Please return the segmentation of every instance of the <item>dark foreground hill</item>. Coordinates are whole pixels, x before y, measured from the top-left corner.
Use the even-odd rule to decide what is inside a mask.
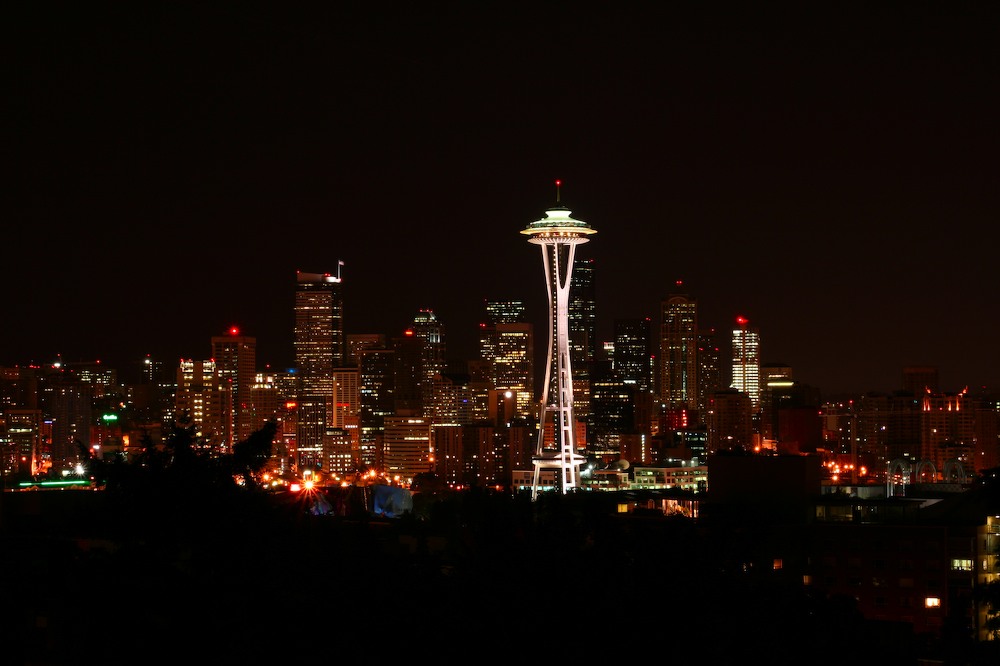
[[[481,491],[419,498],[416,512],[396,519],[380,519],[363,510],[318,515],[304,496],[233,492],[148,492],[122,494],[80,491],[4,493],[0,505],[3,591],[4,664],[270,663],[275,659],[313,661],[413,659],[550,661],[661,658],[675,664],[797,664],[854,663],[915,664],[916,645],[904,631],[887,644],[884,631],[876,638],[848,601],[811,598],[795,581],[763,580],[731,568],[732,545],[683,518],[619,516],[594,498],[551,496],[532,503],[529,498]]]

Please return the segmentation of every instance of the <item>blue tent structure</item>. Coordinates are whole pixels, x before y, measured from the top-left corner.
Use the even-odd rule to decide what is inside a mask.
[[[372,510],[375,515],[391,518],[398,517],[413,511],[413,495],[408,489],[384,485],[373,485],[372,490],[373,501]]]

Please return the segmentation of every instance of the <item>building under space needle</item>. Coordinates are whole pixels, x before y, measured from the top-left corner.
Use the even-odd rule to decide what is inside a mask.
[[[531,223],[521,233],[527,235],[529,242],[540,246],[549,302],[549,340],[545,379],[542,387],[538,441],[533,461],[534,469],[532,491],[532,500],[537,499],[542,468],[558,470],[559,485],[564,494],[580,486],[580,466],[586,458],[578,452],[584,446],[577,446],[576,427],[573,411],[573,390],[569,340],[568,309],[570,286],[576,246],[589,241],[588,236],[597,232],[586,223],[572,218],[570,210],[560,204],[560,181],[556,181],[556,205],[546,210],[546,217]],[[545,447],[547,426],[551,418],[552,441],[550,447]]]

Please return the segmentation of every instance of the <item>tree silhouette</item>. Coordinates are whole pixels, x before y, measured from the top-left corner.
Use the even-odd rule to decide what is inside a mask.
[[[235,444],[232,455],[232,474],[241,476],[246,487],[253,489],[261,488],[261,473],[265,469],[273,451],[273,440],[277,430],[277,423],[272,420],[265,423],[261,429],[254,432],[245,440]]]

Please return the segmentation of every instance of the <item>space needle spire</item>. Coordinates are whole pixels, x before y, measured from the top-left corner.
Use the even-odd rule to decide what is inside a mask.
[[[561,204],[561,180],[556,180],[556,204],[548,209],[545,217],[529,224],[521,233],[527,235],[529,243],[540,245],[549,303],[549,340],[545,379],[542,390],[538,442],[533,460],[534,470],[532,490],[532,500],[536,499],[539,490],[541,469],[559,469],[559,486],[564,494],[580,486],[580,467],[586,458],[578,451],[584,447],[577,444],[575,419],[573,412],[573,391],[569,339],[568,310],[570,286],[576,246],[587,242],[596,231],[585,222],[572,218],[570,210]],[[552,446],[546,447],[546,424],[552,421]]]

